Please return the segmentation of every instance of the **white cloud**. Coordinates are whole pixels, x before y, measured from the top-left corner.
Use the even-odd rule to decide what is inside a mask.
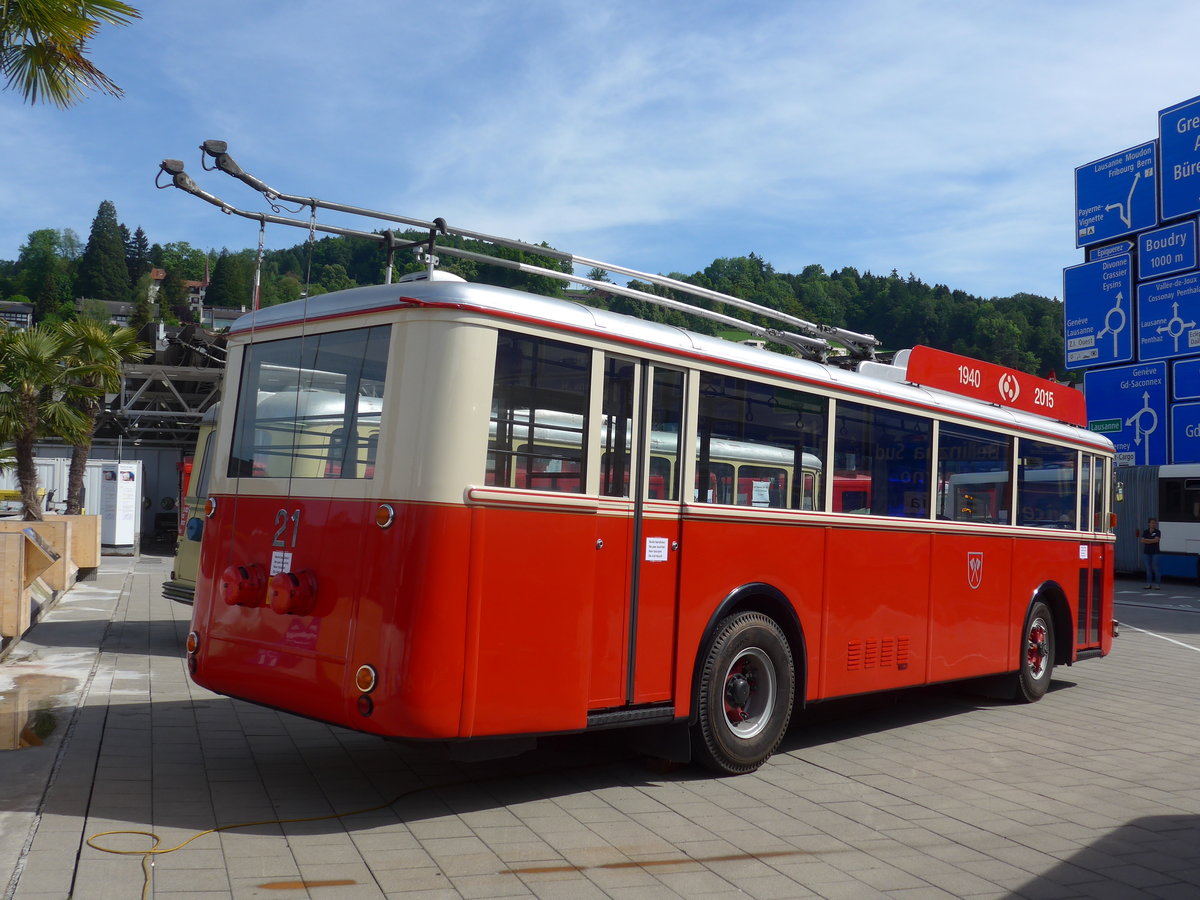
[[[1158,4],[1152,14],[1115,3],[810,2],[734,7],[714,2],[467,2],[435,6],[364,0],[332,10],[326,3],[217,1],[145,7],[145,20],[103,34],[92,57],[128,90],[124,101],[94,99],[67,114],[28,109],[11,94],[0,96],[0,192],[10,213],[0,223],[0,257],[12,258],[29,230],[73,226],[84,235],[100,200],[112,198],[127,225],[143,225],[153,241],[187,240],[199,246],[252,246],[257,229],[173,191],[155,192],[151,183],[160,158],[180,156],[203,187],[244,208],[265,208],[244,185],[199,170],[199,141],[224,138],[237,162],[279,189],[529,239],[654,270],[693,271],[714,258],[756,250],[782,270],[798,271],[808,264],[901,272],[984,295],[1061,292],[1061,267],[1080,261],[1072,239],[1073,167],[1155,136],[1156,110],[1195,94],[1192,47],[1200,10],[1183,2]],[[276,227],[268,233],[273,247],[300,243],[304,233]]]

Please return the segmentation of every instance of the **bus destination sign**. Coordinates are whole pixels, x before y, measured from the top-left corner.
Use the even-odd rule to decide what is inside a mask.
[[[1069,386],[1004,367],[924,346],[916,346],[911,352],[907,362],[906,377],[908,381],[1002,406],[1021,410],[1082,427],[1088,426],[1084,394]]]

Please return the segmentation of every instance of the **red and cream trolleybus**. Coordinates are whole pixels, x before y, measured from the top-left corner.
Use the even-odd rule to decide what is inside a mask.
[[[214,691],[369,733],[414,740],[464,742],[638,726],[685,738],[695,757],[720,773],[752,772],[778,747],[795,708],[827,699],[956,680],[1002,675],[1016,700],[1035,701],[1046,692],[1054,667],[1108,654],[1112,640],[1111,443],[1086,429],[1082,394],[1052,382],[920,346],[882,361],[804,359],[563,301],[439,275],[423,280],[358,288],[256,310],[233,325],[215,445],[187,660],[193,679]]]
[[[1082,427],[1072,390],[920,347],[891,364],[863,362],[853,372],[557,300],[459,281],[434,280],[355,289],[256,311],[234,326],[204,533],[189,662],[195,680],[213,690],[369,732],[416,739],[460,740],[655,723],[690,727],[699,757],[722,771],[751,771],[776,748],[796,704],[913,685],[1010,672],[1016,694],[1031,701],[1045,693],[1053,666],[1107,653],[1111,642],[1110,444]],[[986,397],[984,379],[1010,379],[1009,394],[1044,391],[1055,407],[1036,414]]]

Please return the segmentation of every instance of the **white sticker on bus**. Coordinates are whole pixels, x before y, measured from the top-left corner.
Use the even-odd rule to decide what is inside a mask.
[[[270,573],[271,576],[291,570],[292,556],[292,552],[276,550],[272,554]]]
[[[646,543],[645,560],[648,562],[662,562],[668,560],[668,539],[659,537],[646,537]]]

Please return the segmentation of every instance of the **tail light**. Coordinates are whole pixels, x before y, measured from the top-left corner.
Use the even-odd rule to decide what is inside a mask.
[[[374,705],[373,699],[370,695],[377,685],[377,673],[373,666],[366,664],[359,667],[355,675],[355,687],[359,690],[360,694],[356,702],[357,709],[361,716],[368,717],[373,713]]]
[[[197,669],[197,654],[200,648],[200,638],[198,632],[192,631],[187,635],[185,643],[187,667],[190,675],[195,676]]]

